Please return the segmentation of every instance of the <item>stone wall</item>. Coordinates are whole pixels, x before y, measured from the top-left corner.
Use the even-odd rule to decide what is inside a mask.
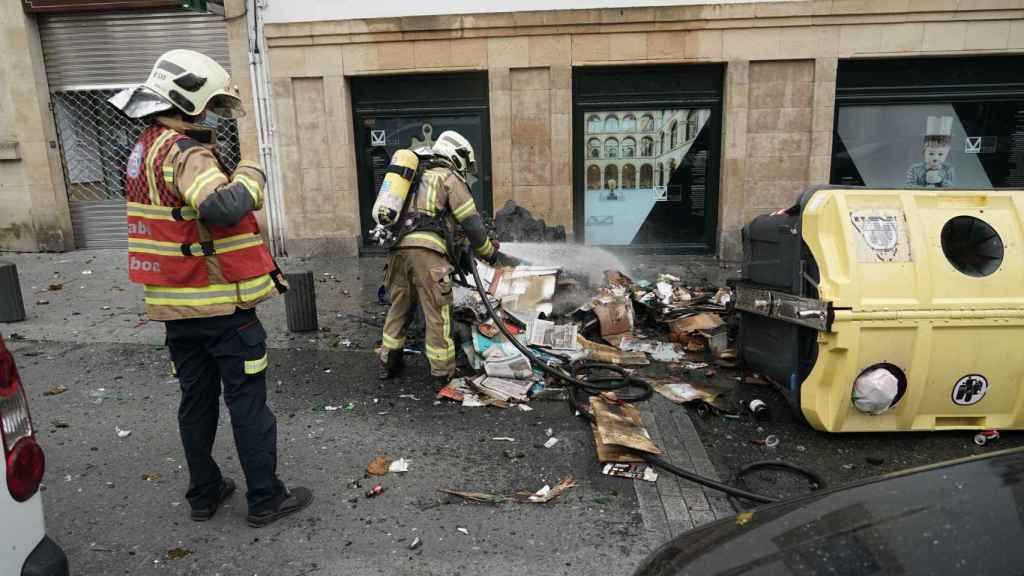
[[[23,13],[20,2],[2,2],[0,6],[0,251],[61,251],[73,248],[73,239],[53,120],[48,108],[49,96],[35,21]]]
[[[1007,53],[1024,53],[1024,0],[800,0],[784,2],[646,8],[531,12],[296,23],[268,25],[267,33],[285,183],[289,253],[299,254],[328,248],[350,254],[357,252],[360,229],[350,106],[345,78],[358,75],[480,70],[488,72],[490,87],[490,124],[494,207],[512,199],[546,221],[572,228],[572,67],[670,63],[722,62],[726,64],[717,256],[730,262],[741,258],[739,229],[753,216],[791,203],[805,185],[828,182],[837,62],[844,58]],[[317,110],[327,113],[318,127],[303,119]],[[329,142],[327,157],[312,149]]]

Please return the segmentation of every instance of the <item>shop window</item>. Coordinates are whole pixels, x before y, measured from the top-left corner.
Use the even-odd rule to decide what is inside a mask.
[[[597,165],[593,164],[587,167],[586,183],[588,190],[599,190],[601,187],[601,168]]]
[[[615,138],[609,138],[605,140],[605,156],[610,159],[617,158],[619,155],[619,141]]]
[[[653,167],[649,164],[643,164],[640,169],[640,188],[652,188],[653,184]]]
[[[601,157],[601,141],[597,138],[591,138],[588,142],[588,157],[594,159]]]
[[[630,158],[635,157],[636,153],[636,141],[633,137],[628,137],[622,140],[622,150],[621,148],[623,158]]]
[[[721,129],[721,93],[724,65],[690,64],[624,67],[582,67],[573,70],[574,184],[574,226],[577,237],[586,244],[632,246],[655,251],[705,253],[713,250],[717,228],[716,217]],[[600,141],[600,158],[593,158],[594,140]]]
[[[631,164],[624,164],[622,172],[622,182],[621,187],[627,189],[632,189],[636,188],[636,167]]]
[[[835,184],[880,187],[949,189],[954,188],[981,189],[1024,186],[1024,56],[983,56],[960,58],[937,58],[879,61],[846,61],[840,63],[837,81],[837,112],[834,132],[831,182]]]

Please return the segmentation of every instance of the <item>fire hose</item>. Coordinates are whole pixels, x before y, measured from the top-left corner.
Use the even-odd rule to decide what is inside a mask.
[[[470,252],[462,260],[467,262],[477,291],[488,313],[507,340],[528,359],[531,364],[550,376],[568,384],[570,409],[573,414],[593,423],[594,418],[587,408],[579,403],[578,394],[584,392],[592,395],[614,391],[619,400],[638,402],[650,399],[654,391],[650,383],[617,365],[604,363],[583,362],[572,365],[572,374],[560,367],[542,361],[510,332],[490,301],[489,296],[482,283],[475,259]],[[778,499],[753,492],[712,479],[674,465],[654,454],[639,452],[647,463],[674,475],[719,491],[734,497],[762,504],[776,502]],[[795,470],[813,475],[812,483],[815,490],[825,484],[815,473],[779,460],[774,468]],[[600,371],[614,373],[616,376],[594,375]],[[632,388],[632,393],[621,393]]]

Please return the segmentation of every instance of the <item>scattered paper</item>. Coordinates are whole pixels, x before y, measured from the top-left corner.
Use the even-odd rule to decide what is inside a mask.
[[[118,428],[120,427],[115,426],[116,433],[119,439],[120,438],[126,438],[131,435],[132,431],[131,430],[123,429]]]
[[[533,371],[529,359],[511,344],[511,343],[493,344],[484,352],[485,364],[485,372],[490,376],[499,378],[522,379],[531,378]]]
[[[499,378],[486,376],[473,381],[473,385],[482,393],[499,401],[506,402],[512,400],[520,402],[524,402],[528,401],[528,393],[534,383],[533,381],[523,380],[515,380],[504,378]]]
[[[511,437],[493,437],[492,440],[494,441],[498,441],[515,442],[515,439]]]
[[[403,458],[399,458],[399,459],[391,462],[388,469],[389,472],[398,473],[403,473],[408,472],[410,461]]]
[[[467,528],[463,527],[459,526],[461,527],[456,527],[456,530],[461,533],[468,536],[469,532]]]
[[[551,437],[544,443],[544,447],[547,448],[551,448],[556,445],[559,441],[559,439],[555,437]]]
[[[578,329],[575,324],[557,325],[554,322],[538,319],[530,323],[529,338],[529,345],[558,350],[579,350],[581,347],[577,339]]]
[[[533,411],[533,408],[526,404],[518,404],[517,407],[520,411],[527,412]]]
[[[713,401],[718,394],[697,388],[688,383],[681,382],[679,383],[662,383],[654,385],[655,390],[663,396],[673,402],[683,404],[699,400],[707,402]]]

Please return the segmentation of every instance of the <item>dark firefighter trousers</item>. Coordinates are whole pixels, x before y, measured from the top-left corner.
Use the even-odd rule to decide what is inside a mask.
[[[190,483],[186,496],[193,509],[205,509],[215,502],[223,483],[221,471],[212,456],[219,415],[221,389],[230,415],[237,452],[247,483],[248,512],[257,513],[273,509],[286,493],[285,486],[276,476],[276,420],[266,402],[266,333],[253,310],[239,310],[228,316],[166,321],[167,344],[182,393],[178,416],[180,433],[190,473]]]

